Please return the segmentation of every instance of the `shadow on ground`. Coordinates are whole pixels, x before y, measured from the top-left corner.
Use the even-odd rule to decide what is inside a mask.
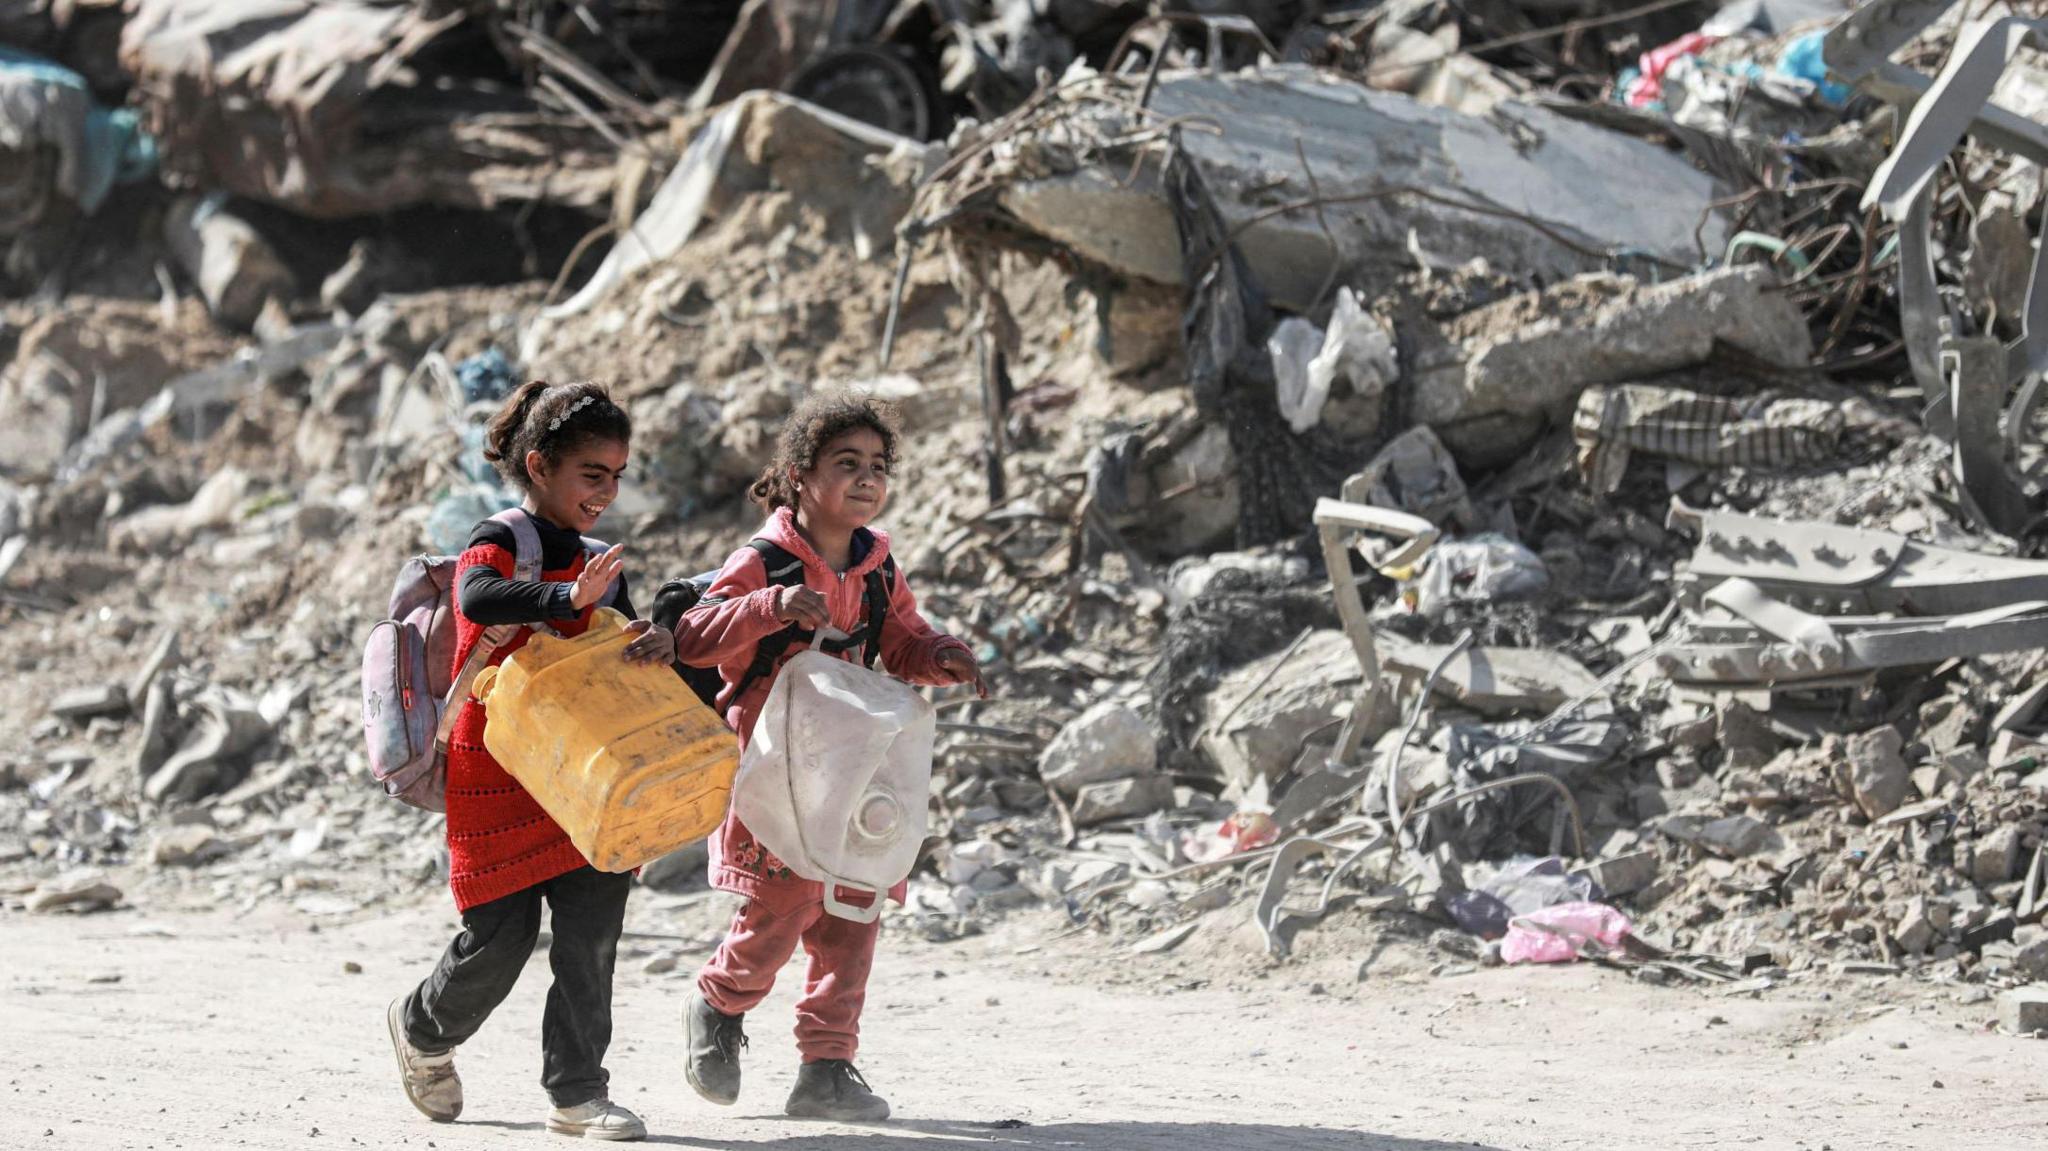
[[[1083,1148],[1098,1151],[1237,1151],[1500,1151],[1482,1144],[1405,1138],[1376,1132],[1267,1124],[1136,1122],[1069,1123],[1030,1125],[1017,1122],[913,1121],[870,1127],[857,1133],[841,1128],[807,1130],[808,1125],[792,1122],[789,1134],[735,1145],[732,1141],[673,1135],[651,1135],[648,1143],[723,1151],[739,1146],[762,1151],[832,1151],[852,1147],[865,1151],[961,1151],[994,1148]]]

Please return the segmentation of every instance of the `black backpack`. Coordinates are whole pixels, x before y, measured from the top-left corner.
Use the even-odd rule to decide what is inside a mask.
[[[835,655],[863,646],[863,665],[873,667],[878,657],[881,635],[896,571],[892,557],[885,557],[883,563],[866,575],[863,627],[843,640],[826,640],[819,649]],[[652,622],[675,631],[684,615],[699,605],[720,602],[704,597],[718,573],[714,571],[666,582],[658,589],[650,615]],[[753,660],[730,696],[737,700],[760,678],[771,673],[784,652],[794,645],[809,646],[815,633],[792,625],[759,641]],[[803,562],[778,545],[759,537],[748,543],[763,559],[770,587],[803,585]],[[725,685],[717,667],[696,667],[677,661],[672,667],[706,705],[713,706]]]

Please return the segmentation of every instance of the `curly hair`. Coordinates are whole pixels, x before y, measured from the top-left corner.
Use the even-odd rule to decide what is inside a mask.
[[[570,451],[592,441],[629,443],[632,430],[631,419],[611,398],[605,386],[589,382],[555,385],[539,380],[526,383],[511,394],[486,429],[483,455],[507,481],[529,491],[534,484],[525,462],[528,452],[537,451],[555,468]]]
[[[803,400],[787,418],[779,434],[775,458],[749,490],[749,499],[769,511],[797,505],[797,493],[790,473],[807,471],[816,465],[819,452],[833,440],[851,431],[871,430],[882,440],[884,464],[895,465],[900,424],[894,405],[854,390],[837,389],[813,394]]]

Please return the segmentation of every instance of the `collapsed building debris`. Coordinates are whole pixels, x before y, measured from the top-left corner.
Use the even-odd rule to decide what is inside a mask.
[[[527,90],[503,82],[521,63],[503,58],[461,6],[436,14],[428,6],[232,0],[145,0],[133,5],[122,33],[121,53],[169,173],[182,180],[319,216],[364,215],[420,203],[479,208],[544,199],[587,209],[606,207],[612,193],[618,142],[638,130],[622,112],[546,108]],[[469,53],[491,58],[483,71],[434,71],[433,60]]]
[[[1531,107],[1504,104],[1484,121],[1302,68],[1277,68],[1244,75],[1182,74],[1162,77],[1151,87],[1113,76],[1060,85],[1004,120],[984,128],[945,181],[926,193],[913,228],[942,217],[979,222],[986,216],[1120,275],[1168,285],[1186,282],[1159,165],[1142,159],[1145,144],[1176,124],[1181,144],[1215,189],[1223,220],[1273,302],[1301,312],[1313,311],[1339,277],[1375,296],[1390,287],[1389,271],[1413,264],[1417,249],[1445,268],[1477,261],[1513,276],[1553,279],[1602,268],[1611,252],[1632,251],[1673,269],[1687,267],[1697,226],[1711,246],[1727,242],[1726,224],[1708,209],[1716,193],[1711,180],[1668,152]],[[1608,184],[1595,172],[1630,171],[1628,186]]]
[[[775,39],[794,5],[750,4],[709,85],[771,85],[674,123],[656,94],[472,7],[287,4],[265,23],[244,7],[147,0],[128,14],[124,57],[178,183],[164,273],[132,298],[25,317],[0,382],[0,654],[27,672],[9,689],[34,738],[0,757],[0,899],[45,911],[203,898],[345,917],[433,886],[443,865],[431,822],[362,786],[344,653],[383,589],[363,585],[409,549],[450,550],[510,496],[477,457],[481,415],[523,376],[608,375],[636,415],[635,465],[609,518],[664,575],[708,567],[753,525],[740,497],[795,398],[825,382],[870,386],[908,411],[895,539],[930,616],[977,646],[997,698],[943,700],[932,842],[901,917],[938,940],[1020,911],[1109,937],[1123,960],[1226,947],[1211,921],[1239,926],[1259,962],[1406,933],[1459,961],[1578,959],[1759,992],[1793,979],[1894,972],[1997,989],[2048,976],[2042,838],[2048,830],[2048,577],[2039,556],[2030,279],[2033,194],[2019,167],[1953,148],[1958,65],[1929,80],[1893,163],[1876,149],[1880,121],[1811,74],[1811,35],[1755,15],[1659,32],[1653,61],[1584,101],[1566,77],[1642,54],[1478,40],[1469,15],[1413,4],[1379,18],[1102,20],[1092,34],[986,29],[1020,10],[956,13],[955,95],[986,114],[936,144],[944,104],[909,97],[929,13],[867,6],[822,38]],[[424,202],[476,208],[547,201],[615,222],[599,271],[577,284],[580,257],[511,287],[388,291],[361,236],[311,261],[265,211],[330,217]],[[1927,314],[1907,306],[1926,287],[1950,326],[1941,392],[1920,392]],[[648,868],[649,886],[689,889],[704,866],[698,850]],[[1931,32],[1962,59],[1996,37]],[[1986,444],[2012,491],[1984,486]]]

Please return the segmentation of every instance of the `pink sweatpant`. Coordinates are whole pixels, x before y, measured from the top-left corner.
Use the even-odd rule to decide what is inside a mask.
[[[771,912],[755,901],[746,902],[737,912],[726,937],[698,977],[698,988],[709,1006],[731,1016],[750,1011],[768,995],[779,972],[801,942],[808,956],[804,990],[797,1005],[795,1036],[804,1063],[829,1059],[854,1060],[858,1046],[859,1024],[880,924],[860,924],[827,914],[821,901],[812,901],[782,915]]]

